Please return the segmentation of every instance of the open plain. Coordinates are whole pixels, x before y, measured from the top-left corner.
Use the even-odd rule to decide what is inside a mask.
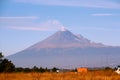
[[[47,73],[48,72],[42,73],[31,72],[29,73],[0,73],[0,80],[120,80],[120,75],[119,75],[116,73],[112,71],[90,71],[86,73],[69,72],[63,73],[51,73],[53,72],[49,73],[51,72]]]

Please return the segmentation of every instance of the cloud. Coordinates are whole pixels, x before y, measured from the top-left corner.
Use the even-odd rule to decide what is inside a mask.
[[[14,23],[19,23],[22,22],[20,23],[27,22],[28,22],[39,19],[39,17],[37,16],[19,16],[15,17],[0,17],[0,21],[1,25],[3,23],[11,23],[16,24]]]
[[[59,22],[61,21],[55,20],[49,20],[44,22],[39,23],[35,23],[27,24],[28,25],[24,24],[26,25],[23,24],[22,26],[18,25],[13,25],[12,27],[12,25],[7,27],[10,29],[21,30],[25,30],[38,31],[51,31],[58,30],[62,27],[65,27]]]
[[[47,5],[62,6],[68,6],[81,7],[85,7],[100,8],[116,8],[120,9],[120,3],[116,2],[118,1],[103,0],[14,0],[12,1],[23,3],[37,4],[40,5],[38,4],[43,5]]]
[[[100,31],[104,32],[102,31],[109,32],[120,32],[120,31],[117,27],[115,28],[108,28],[110,29],[103,27],[82,27],[84,28],[79,28],[80,30],[93,31]]]
[[[39,21],[39,17],[37,16],[25,16],[21,17],[17,16],[19,17],[0,17],[0,23],[1,27],[4,27],[2,28],[6,27],[10,29],[21,30],[26,30],[41,31],[46,31],[57,30],[61,28],[61,27],[65,27],[60,23],[60,21],[53,19],[54,20],[49,20],[42,22],[37,22]]]
[[[116,14],[106,13],[96,13],[94,14],[90,14],[93,16],[112,16]]]
[[[40,17],[34,16],[23,16],[21,17],[0,17],[0,20],[5,19],[38,19]]]
[[[37,31],[42,31],[40,30],[44,31],[47,29],[42,27],[41,28],[39,27],[31,27],[23,26],[25,27],[21,26],[12,26],[8,28],[19,30],[30,30],[34,31],[32,30]]]

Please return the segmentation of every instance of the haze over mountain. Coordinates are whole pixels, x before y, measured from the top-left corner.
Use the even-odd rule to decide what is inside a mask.
[[[96,67],[111,66],[115,66],[120,64],[120,47],[107,46],[101,43],[96,43],[89,40],[80,35],[76,35],[64,28],[60,29],[62,30],[56,32],[56,33],[49,37],[44,40],[37,43],[24,50],[12,55],[8,56],[7,58],[11,60],[17,67],[31,67],[35,66],[42,67],[62,67],[67,68],[84,67]]]

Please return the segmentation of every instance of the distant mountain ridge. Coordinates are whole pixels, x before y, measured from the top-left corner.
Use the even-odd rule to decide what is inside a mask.
[[[94,67],[101,66],[112,66],[120,64],[120,47],[107,46],[101,43],[98,43],[92,42],[89,40],[80,35],[76,35],[64,28],[62,28],[62,30],[56,32],[56,33],[42,41],[39,42],[31,46],[24,50],[12,55],[8,56],[7,58],[11,60],[16,66],[21,67],[19,66],[26,67],[40,66],[43,67],[67,67],[65,68],[71,67],[69,68],[73,67],[75,68],[76,67],[86,66],[90,67],[90,66]]]

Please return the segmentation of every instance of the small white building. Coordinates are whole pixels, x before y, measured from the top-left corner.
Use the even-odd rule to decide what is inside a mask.
[[[119,66],[115,72],[119,74],[120,74],[120,68]]]

